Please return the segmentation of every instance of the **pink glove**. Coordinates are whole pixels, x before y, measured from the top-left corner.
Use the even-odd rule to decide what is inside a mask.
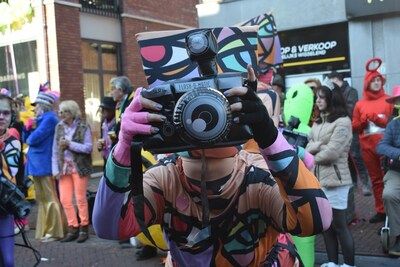
[[[311,170],[314,166],[314,156],[309,152],[302,147],[298,146],[296,146],[297,153],[298,157],[302,160],[308,170]]]
[[[307,169],[311,170],[314,166],[314,156],[310,153],[307,151],[305,151],[303,161],[305,165],[307,168]]]
[[[147,135],[151,134],[152,125],[148,124],[148,112],[141,112],[142,106],[140,100],[140,93],[142,90],[142,88],[138,88],[135,93],[134,98],[130,104],[126,109],[122,115],[121,123],[121,127],[118,138],[118,142],[115,147],[113,155],[115,160],[120,164],[126,166],[130,166],[130,147],[133,137],[139,135]]]

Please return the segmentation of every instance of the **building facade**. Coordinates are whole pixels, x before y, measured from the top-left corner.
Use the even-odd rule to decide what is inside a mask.
[[[145,86],[146,82],[137,43],[135,37],[136,33],[148,31],[171,30],[191,28],[198,26],[196,10],[197,0],[86,0],[31,0],[35,13],[33,21],[18,31],[8,33],[0,38],[0,61],[4,60],[5,64],[0,65],[0,87],[10,88],[14,94],[21,93],[35,98],[40,84],[49,81],[52,89],[61,92],[61,100],[71,99],[77,101],[86,114],[86,118],[92,126],[94,140],[100,137],[100,119],[97,113],[101,97],[109,93],[109,79],[117,75],[125,75],[130,78],[134,86]],[[13,49],[15,64],[11,64],[10,49]],[[16,76],[18,83],[14,82]],[[13,75],[16,70],[17,76]]]
[[[343,72],[353,86],[361,93],[366,61],[373,57],[380,57],[384,63],[380,69],[387,79],[386,90],[389,94],[395,84],[400,84],[400,55],[398,47],[400,40],[400,0],[322,0],[318,1],[308,0],[299,1],[295,0],[216,0],[204,0],[197,8],[200,27],[230,26],[264,13],[273,13],[281,41],[285,80],[287,86],[302,81],[310,77],[316,77],[321,79],[332,70]]]

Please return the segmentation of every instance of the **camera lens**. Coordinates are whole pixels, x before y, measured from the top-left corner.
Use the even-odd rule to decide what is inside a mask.
[[[204,52],[207,48],[208,46],[208,42],[206,36],[202,33],[198,33],[188,36],[187,45],[191,53],[196,54],[200,54]]]
[[[180,131],[181,138],[186,142],[196,145],[207,145],[221,141],[229,132],[231,124],[231,115],[229,103],[225,96],[217,90],[210,88],[203,88],[185,93],[177,102],[174,112],[174,123]]]

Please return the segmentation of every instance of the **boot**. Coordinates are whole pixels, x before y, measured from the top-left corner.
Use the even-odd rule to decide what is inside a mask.
[[[77,240],[77,243],[82,243],[86,241],[88,239],[89,235],[89,227],[87,224],[86,226],[82,226],[80,227],[79,236]]]
[[[369,223],[375,223],[384,222],[386,218],[386,214],[384,213],[377,213],[372,217],[370,218]]]
[[[68,231],[67,235],[59,242],[70,242],[78,238],[78,234],[79,234],[78,232],[79,228],[77,227],[68,226]]]

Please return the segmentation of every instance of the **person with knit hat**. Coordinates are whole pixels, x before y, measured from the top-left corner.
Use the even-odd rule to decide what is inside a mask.
[[[131,168],[130,147],[131,141],[138,135],[150,135],[159,132],[155,124],[165,121],[165,117],[159,113],[162,108],[160,104],[144,97],[140,88],[136,90],[134,99],[127,108],[121,122],[121,129],[118,142],[109,157],[104,175],[99,184],[93,215],[93,226],[98,237],[114,240],[134,236],[141,232],[141,226],[146,227],[155,224],[161,224],[168,242],[172,263],[176,266],[253,266],[268,265],[274,253],[269,253],[276,241],[278,234],[284,232],[307,236],[319,233],[329,228],[332,218],[332,210],[316,178],[299,159],[295,151],[278,131],[262,102],[255,92],[258,87],[253,68],[248,66],[248,79],[244,86],[233,88],[224,92],[226,97],[241,97],[242,102],[231,104],[230,109],[235,116],[231,122],[249,125],[253,131],[254,138],[269,170],[259,168],[246,158],[251,155],[244,150],[238,151],[238,147],[228,147],[191,150],[163,161],[143,174],[143,188],[133,188],[129,181]],[[143,190],[144,206],[136,207],[144,212],[143,221],[136,215],[132,193],[127,197],[127,193],[132,190]]]
[[[383,137],[377,147],[377,153],[386,157],[388,170],[383,178],[384,182],[383,198],[385,210],[387,214],[390,231],[390,235],[396,238],[393,246],[389,250],[390,255],[400,257],[400,118],[399,114],[400,108],[400,85],[398,85],[393,88],[392,96],[385,101],[394,105],[396,117],[388,123]]]
[[[44,242],[48,242],[58,240],[64,237],[64,224],[61,207],[57,194],[55,177],[52,176],[52,150],[55,128],[58,122],[58,118],[56,114],[53,110],[53,106],[56,100],[55,95],[47,92],[40,92],[32,105],[35,107],[35,125],[30,132],[27,133],[26,142],[29,147],[27,155],[27,162],[26,173],[33,177],[35,187],[36,199],[38,206],[38,212],[36,226],[35,238]]]
[[[376,223],[384,221],[386,216],[382,199],[383,185],[383,174],[380,157],[376,152],[376,147],[382,137],[392,112],[393,106],[385,100],[389,97],[385,92],[383,86],[386,80],[378,70],[382,62],[381,58],[371,58],[366,65],[366,73],[364,78],[363,95],[362,99],[356,103],[353,113],[352,123],[353,131],[358,133],[360,141],[361,153],[369,174],[371,181],[375,204],[375,208],[376,214],[368,220],[371,223]]]

